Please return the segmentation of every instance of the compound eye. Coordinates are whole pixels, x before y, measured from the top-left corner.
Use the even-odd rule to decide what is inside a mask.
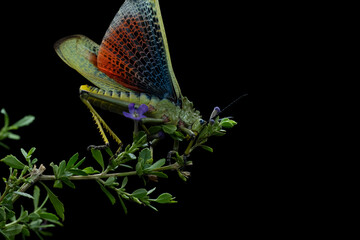
[[[199,121],[201,125],[205,124],[205,121],[202,119],[199,120]]]

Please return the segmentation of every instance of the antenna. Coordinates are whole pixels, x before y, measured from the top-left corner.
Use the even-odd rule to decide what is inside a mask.
[[[232,105],[241,99],[247,96],[248,96],[247,92],[246,94],[244,94],[240,96],[229,104],[222,110],[221,111],[219,107],[215,107],[213,111],[210,116],[209,122],[212,122],[210,121],[221,113],[225,111],[227,109]]]
[[[240,96],[232,102],[229,104],[217,114],[217,115],[221,113],[222,112],[223,112],[227,109],[232,105],[241,99],[249,95],[246,93]]]

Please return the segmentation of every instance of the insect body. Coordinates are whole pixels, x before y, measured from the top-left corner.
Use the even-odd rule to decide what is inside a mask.
[[[158,0],[126,0],[111,23],[100,45],[82,35],[75,35],[63,38],[56,42],[54,47],[57,53],[63,61],[90,81],[96,87],[85,85],[80,86],[80,95],[81,99],[91,112],[103,138],[105,145],[109,143],[103,128],[107,129],[111,136],[121,145],[120,140],[95,110],[92,105],[120,114],[127,109],[131,102],[138,106],[145,103],[148,107],[144,121],[172,124],[177,126],[190,135],[197,131],[201,118],[200,113],[193,108],[193,104],[186,98],[182,96],[180,88],[172,68],[168,46]]]

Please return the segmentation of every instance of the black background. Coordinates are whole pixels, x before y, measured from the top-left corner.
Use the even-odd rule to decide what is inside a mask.
[[[259,234],[258,227],[267,216],[263,211],[265,203],[263,190],[259,183],[261,161],[252,158],[253,153],[250,149],[249,102],[251,97],[248,87],[250,81],[254,81],[263,70],[256,67],[262,54],[259,49],[263,33],[259,26],[259,17],[255,7],[240,3],[235,5],[211,3],[207,1],[193,1],[189,4],[182,1],[160,1],[166,31],[174,70],[184,95],[188,97],[206,120],[215,106],[222,108],[244,93],[250,94],[227,110],[222,116],[233,116],[238,123],[226,136],[211,138],[208,145],[214,148],[214,154],[198,149],[191,157],[195,165],[188,169],[193,175],[186,184],[171,172],[168,179],[146,185],[147,189],[157,186],[154,196],[161,192],[171,192],[180,203],[171,205],[156,205],[159,212],[128,202],[128,215],[124,214],[119,203],[113,206],[95,182],[75,182],[76,190],[66,188],[55,191],[65,206],[65,226],[53,229],[54,239],[79,239],[101,234],[104,238],[128,236],[157,236],[165,232],[170,236],[183,238],[200,233],[221,234],[223,238],[237,234]],[[25,115],[32,114],[37,118],[33,124],[16,132],[23,137],[20,141],[7,140],[10,151],[0,149],[0,158],[10,153],[21,157],[20,147],[27,150],[36,146],[35,156],[46,166],[53,162],[57,163],[64,159],[68,159],[78,151],[81,157],[87,157],[88,165],[97,166],[86,148],[89,144],[102,144],[101,139],[89,112],[79,99],[78,94],[79,85],[89,84],[82,76],[62,62],[53,49],[54,42],[62,37],[74,34],[84,34],[99,44],[107,28],[123,1],[90,2],[86,1],[62,1],[45,3],[7,4],[7,15],[1,17],[2,74],[0,82],[0,108],[6,108],[12,123]],[[132,129],[132,122],[117,115],[99,110],[105,120],[124,142],[129,142]],[[134,177],[129,179],[129,192],[143,186],[141,181]],[[1,175],[6,172],[2,164]],[[45,173],[51,174],[50,166]]]

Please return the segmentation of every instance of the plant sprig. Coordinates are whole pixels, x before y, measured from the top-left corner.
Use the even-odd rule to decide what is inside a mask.
[[[13,124],[10,124],[10,120],[8,115],[5,109],[4,108],[0,110],[0,113],[4,115],[4,125],[0,130],[0,147],[5,147],[3,148],[9,149],[9,147],[1,141],[7,140],[5,139],[19,140],[20,136],[17,134],[13,133],[14,130],[17,130],[22,127],[27,126],[32,123],[35,119],[35,117],[31,115],[26,116],[19,120]]]
[[[177,171],[179,178],[185,181],[190,176],[190,172],[184,170],[184,166],[193,165],[188,159],[190,154],[199,147],[213,153],[213,148],[204,144],[210,136],[223,136],[226,132],[224,128],[230,128],[236,125],[235,121],[228,118],[220,119],[218,115],[216,118],[199,126],[199,130],[196,136],[190,136],[173,125],[159,125],[148,128],[139,121],[144,131],[135,130],[132,143],[126,146],[114,155],[109,147],[103,150],[91,149],[92,160],[79,157],[79,153],[74,154],[67,160],[63,160],[58,163],[51,162],[47,171],[53,170],[51,174],[44,174],[46,167],[42,164],[37,168],[38,159],[33,157],[36,149],[32,148],[28,151],[21,149],[22,158],[18,158],[14,155],[10,154],[4,157],[0,161],[9,167],[9,176],[3,179],[6,188],[0,193],[0,234],[8,240],[13,240],[15,236],[20,234],[25,238],[34,232],[40,239],[52,234],[47,230],[57,225],[61,227],[65,217],[65,208],[59,197],[44,182],[53,181],[52,187],[61,189],[65,186],[76,189],[75,181],[95,180],[105,195],[113,205],[119,202],[127,215],[128,211],[125,201],[131,202],[148,207],[157,211],[156,204],[172,204],[177,202],[172,194],[165,192],[155,194],[157,188],[145,189],[147,181],[156,181],[169,178],[165,171]],[[14,124],[10,125],[8,116],[4,108],[1,112],[5,117],[4,126],[1,130],[0,140],[8,139],[19,139],[11,131],[30,124],[35,118],[31,116],[25,117]],[[166,135],[174,141],[174,147],[164,158],[154,159],[154,146]],[[27,210],[22,207],[19,213],[15,212],[14,204],[20,197],[33,200],[33,210]],[[128,183],[131,176],[143,179],[144,185],[136,189],[128,189]],[[46,194],[44,201],[40,202],[40,186],[44,189]],[[179,143],[187,143],[184,152],[179,152]],[[55,213],[49,212],[45,206],[50,202]],[[34,185],[32,193],[28,190]],[[7,147],[4,143],[0,146]]]

